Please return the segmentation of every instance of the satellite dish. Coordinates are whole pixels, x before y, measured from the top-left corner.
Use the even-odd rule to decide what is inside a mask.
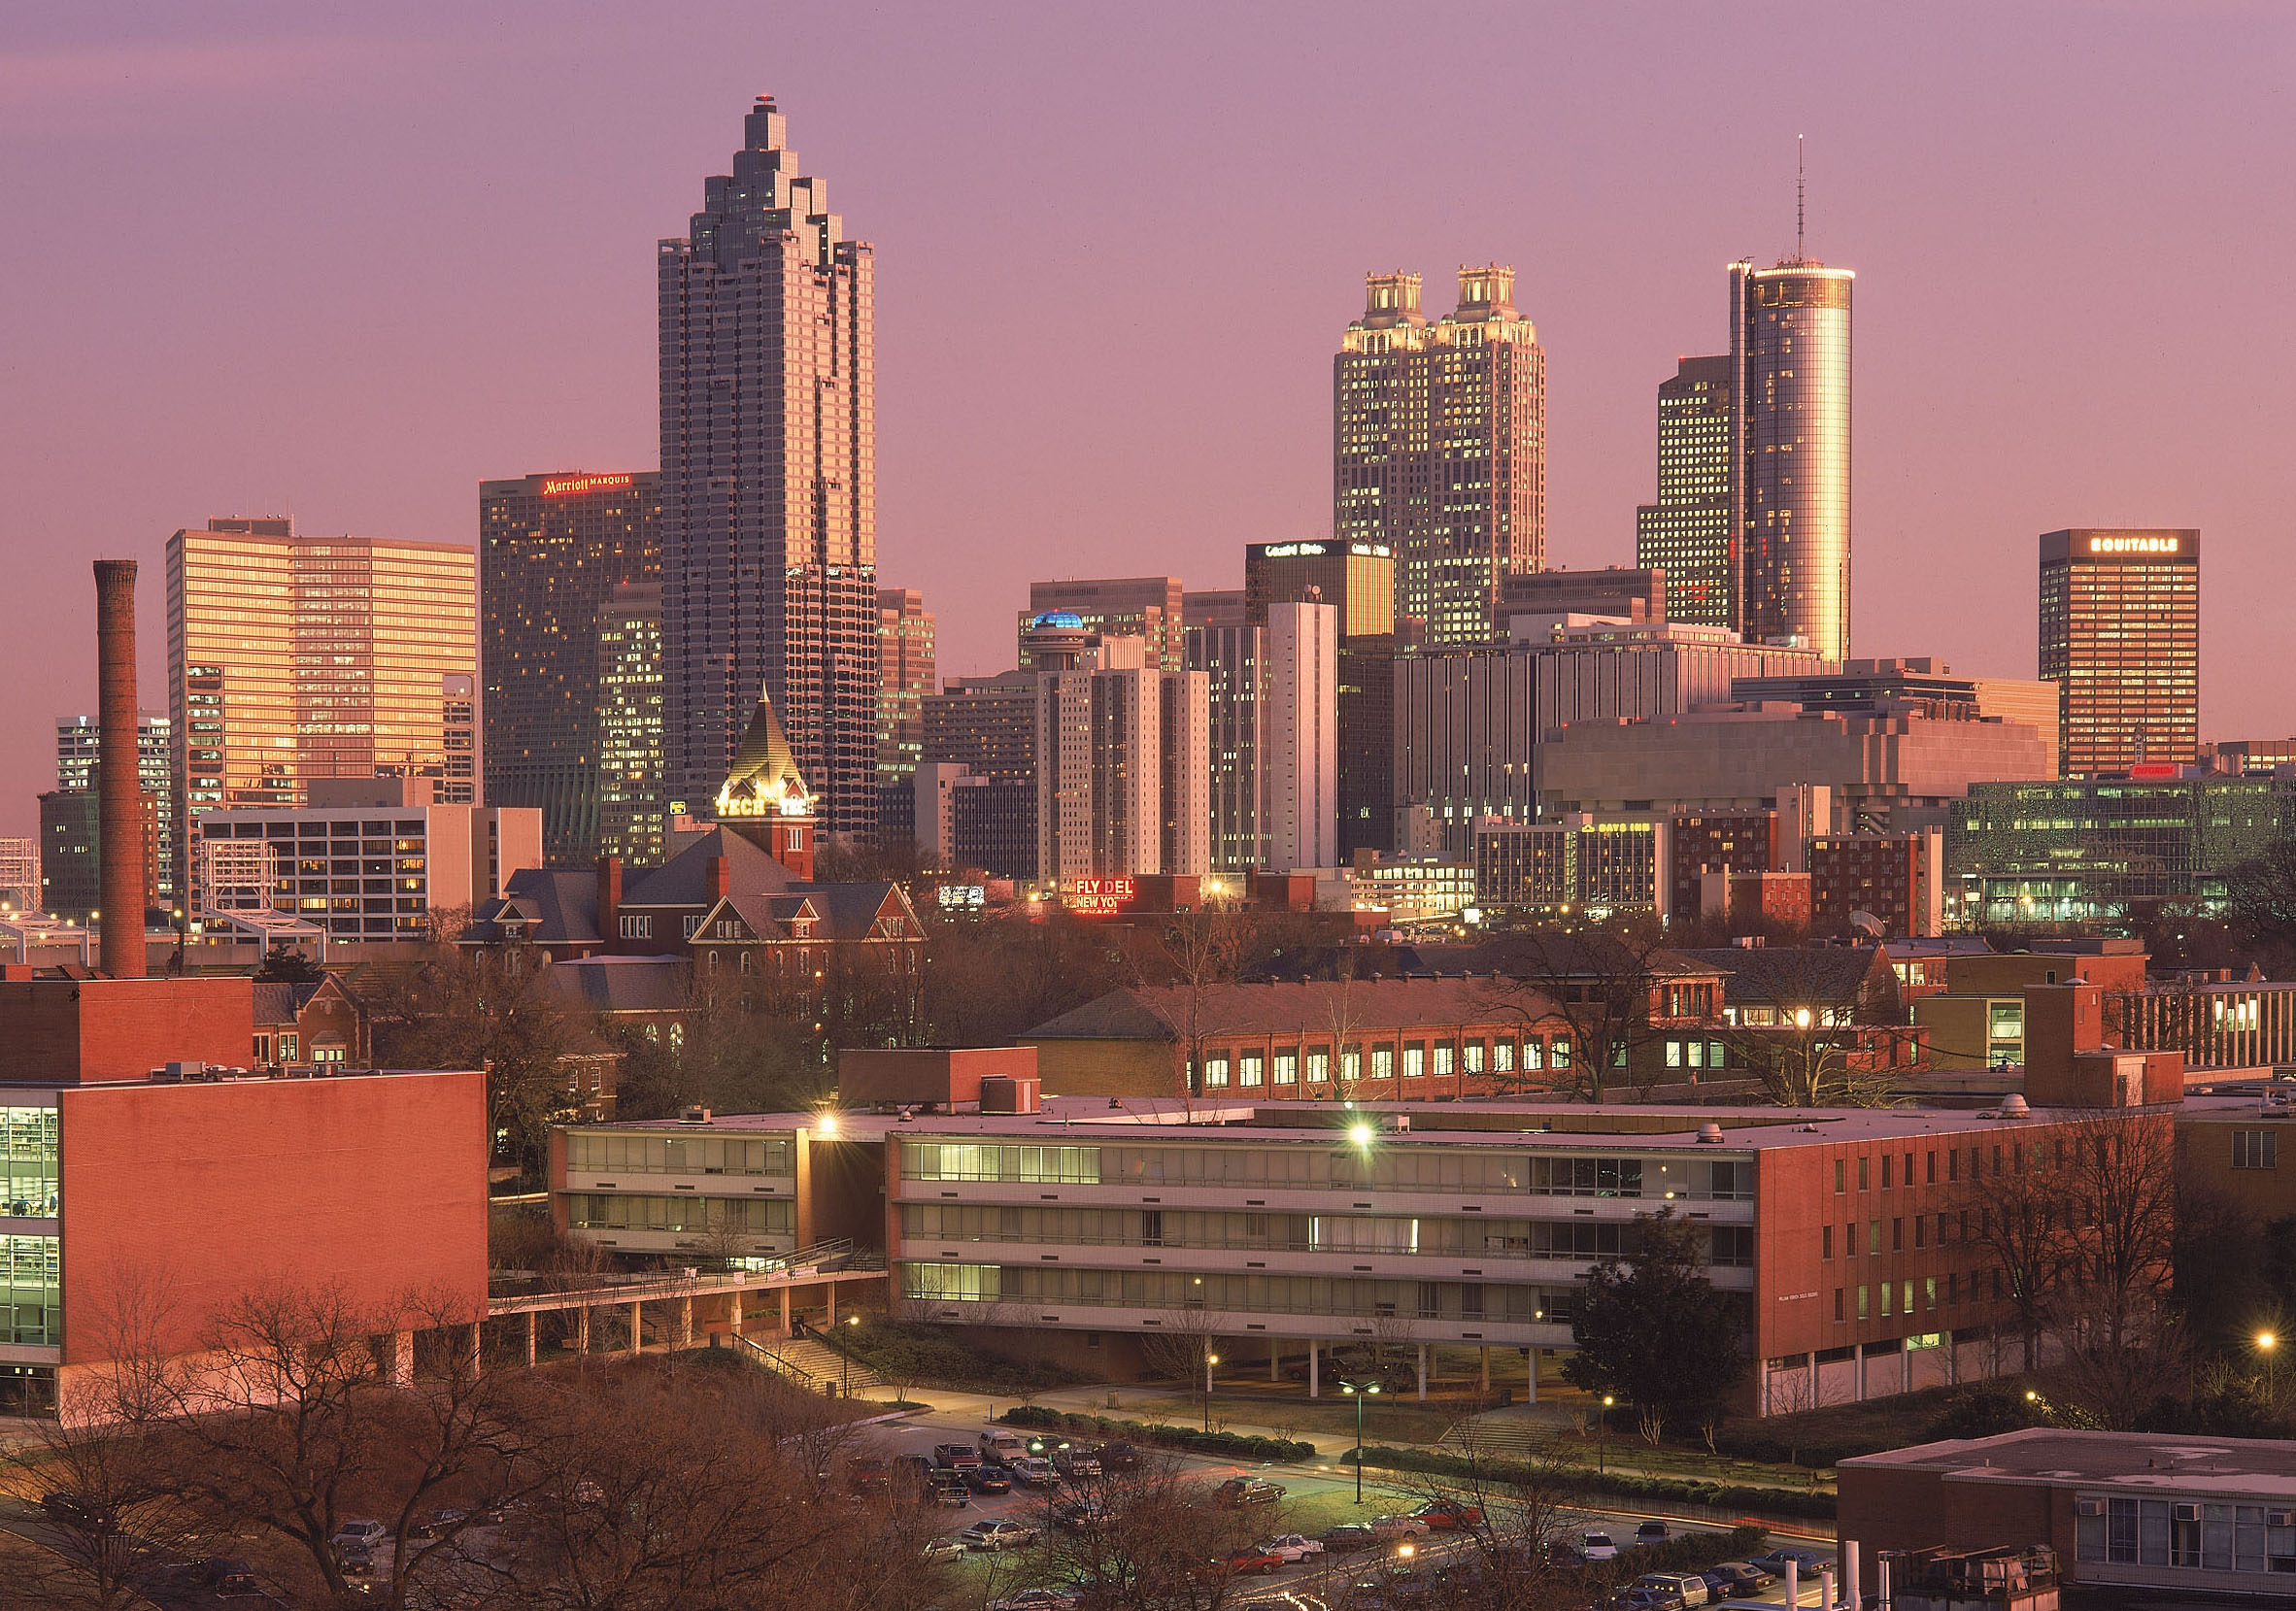
[[[1875,915],[1862,909],[1852,911],[1848,919],[1850,925],[1859,931],[1878,939],[1886,937],[1886,927]]]

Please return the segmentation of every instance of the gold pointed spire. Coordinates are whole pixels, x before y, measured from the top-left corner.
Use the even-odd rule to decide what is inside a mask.
[[[717,796],[716,814],[719,819],[757,817],[812,817],[812,797],[799,772],[784,729],[767,690],[762,689],[729,772]]]

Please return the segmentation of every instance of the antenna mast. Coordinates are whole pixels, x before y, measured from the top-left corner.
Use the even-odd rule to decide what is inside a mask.
[[[1804,240],[1805,236],[1805,189],[1804,146],[1805,136],[1797,134],[1797,242],[1795,259],[1798,264],[1805,261]]]

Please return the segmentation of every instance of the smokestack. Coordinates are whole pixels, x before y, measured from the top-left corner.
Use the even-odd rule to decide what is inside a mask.
[[[93,562],[97,593],[99,739],[97,773],[101,914],[100,969],[114,978],[139,978],[145,975],[146,829],[139,763],[135,601],[136,561],[99,560]]]

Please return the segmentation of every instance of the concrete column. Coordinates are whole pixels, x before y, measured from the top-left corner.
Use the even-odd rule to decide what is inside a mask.
[[[1280,1382],[1281,1347],[1280,1342],[1271,1338],[1269,1343],[1268,1361],[1268,1380],[1271,1384]]]
[[[1487,1345],[1479,1348],[1479,1392],[1487,1397],[1491,1390],[1491,1350]]]
[[[693,1335],[693,1299],[692,1295],[686,1295],[680,1299],[677,1313],[676,1339],[680,1347],[691,1347]]]
[[[391,1344],[390,1381],[394,1387],[405,1388],[412,1385],[414,1374],[414,1335],[412,1330],[399,1330],[393,1334]]]
[[[743,1294],[742,1290],[736,1289],[729,1292],[728,1318],[729,1327],[734,1337],[738,1338],[742,1335],[744,1319],[743,1312]]]
[[[1538,1386],[1540,1370],[1540,1350],[1535,1346],[1527,1350],[1528,1377],[1528,1403],[1535,1404],[1538,1402]]]
[[[1308,1385],[1308,1396],[1312,1399],[1320,1397],[1320,1341],[1310,1338],[1307,1344]]]
[[[538,1316],[536,1311],[528,1310],[524,1317],[524,1345],[525,1362],[528,1368],[536,1366],[538,1356],[537,1338]]]
[[[782,1333],[785,1337],[792,1334],[793,1312],[791,1287],[785,1284],[779,1291],[780,1306],[780,1325]]]
[[[642,1301],[632,1299],[628,1305],[629,1353],[636,1354],[642,1351]]]
[[[831,1279],[826,1284],[827,1299],[826,1326],[833,1327],[837,1321],[837,1288],[835,1280]]]
[[[1427,1394],[1429,1371],[1429,1353],[1427,1344],[1421,1343],[1417,1349],[1417,1396],[1420,1401],[1425,1401]]]

